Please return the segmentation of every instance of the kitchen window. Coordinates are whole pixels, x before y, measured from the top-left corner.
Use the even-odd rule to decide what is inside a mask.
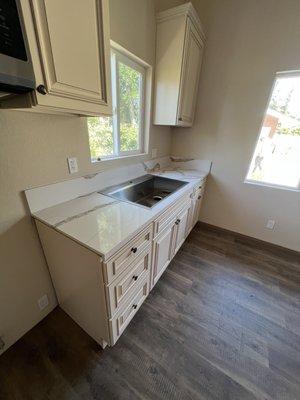
[[[293,72],[291,73],[278,73],[276,77],[268,106],[260,133],[245,182],[297,190],[300,190],[300,72]]]
[[[145,93],[147,68],[130,57],[112,48],[111,53],[112,81],[112,92],[113,116],[89,117],[88,122],[89,142],[92,161],[96,161],[133,155],[141,154],[145,152]]]

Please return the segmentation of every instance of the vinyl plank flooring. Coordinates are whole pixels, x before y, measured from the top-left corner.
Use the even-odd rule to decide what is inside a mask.
[[[60,308],[56,309],[0,357],[0,400],[168,400],[299,400],[300,394],[300,254],[214,227],[198,223],[131,323],[115,346],[104,351],[73,321]]]

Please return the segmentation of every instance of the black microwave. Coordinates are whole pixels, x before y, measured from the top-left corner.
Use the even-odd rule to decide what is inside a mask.
[[[24,93],[33,90],[35,87],[35,82],[34,75],[25,28],[20,4],[18,0],[0,0],[0,92],[0,96],[5,96],[5,94],[18,93]]]

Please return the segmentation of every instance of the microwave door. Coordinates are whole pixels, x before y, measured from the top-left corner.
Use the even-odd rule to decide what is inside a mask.
[[[30,54],[20,6],[19,2],[16,0],[0,0],[0,90],[16,93],[20,93],[31,90],[35,88],[35,83],[34,76]]]

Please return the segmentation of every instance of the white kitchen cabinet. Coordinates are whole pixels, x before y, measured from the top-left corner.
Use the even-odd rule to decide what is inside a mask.
[[[103,262],[99,255],[45,224],[37,220],[36,224],[59,303],[61,308],[68,314],[91,336],[104,348],[107,344],[114,345],[149,293],[150,283],[150,271],[152,256],[152,239],[153,223],[149,224],[143,231],[138,234],[121,249],[110,257],[107,262]],[[146,238],[150,238],[149,244],[145,248]],[[115,274],[106,273],[111,269],[115,270]],[[130,251],[131,256],[128,252],[128,246],[135,251]]]
[[[190,201],[189,207],[184,209],[178,216],[178,218],[176,222],[175,223],[176,227],[175,234],[174,256],[175,255],[184,242],[187,235],[187,231],[189,211],[191,207],[191,203]]]
[[[156,284],[160,277],[167,267],[171,260],[173,256],[173,241],[175,229],[175,225],[176,224],[172,223],[164,229],[164,230],[154,241],[154,257],[152,271],[152,287]]]
[[[192,126],[193,122],[198,91],[198,85],[201,68],[205,37],[203,31],[202,26],[197,13],[191,3],[188,3],[162,12],[157,15],[157,32],[155,96],[154,120],[154,124],[187,127]]]
[[[189,211],[191,204],[191,200],[189,196],[184,198],[184,201],[181,200],[176,204],[160,216],[155,220],[154,226],[164,226],[164,229],[154,237],[153,254],[152,277],[152,288],[157,282],[183,243],[187,235]]]
[[[25,95],[16,97],[3,103],[2,107],[19,108],[28,108],[42,112],[58,112],[85,115],[92,115],[111,114],[110,50],[109,9],[108,0],[21,0],[21,4],[32,58],[37,87],[35,91]]]
[[[141,281],[148,277],[149,278],[151,262],[151,258],[152,250],[150,245],[147,250],[138,257],[136,261],[120,275],[109,285],[107,287],[107,300],[109,303],[109,313],[111,318],[115,312],[122,307],[122,304],[129,298],[131,294],[135,292],[135,288],[138,287]]]
[[[191,206],[189,210],[188,220],[187,225],[188,223],[187,233],[189,234],[190,232],[198,221],[199,219],[199,213],[201,208],[204,190],[205,185],[205,181],[204,181],[199,185],[201,186],[197,187],[192,195],[191,200]]]
[[[141,286],[138,289],[135,294],[117,314],[109,322],[111,335],[111,339],[110,344],[114,345],[118,339],[130,322],[146,298],[149,292],[149,280],[145,279]]]
[[[199,214],[202,203],[202,196],[200,193],[193,202],[194,203],[193,206],[193,226],[198,222],[199,218]]]
[[[61,308],[67,313],[91,336],[104,348],[107,344],[113,346],[126,328],[183,243],[191,228],[198,218],[204,186],[204,180],[188,187],[174,202],[167,204],[144,226],[127,240],[122,240],[122,245],[114,247],[115,251],[99,253],[83,243],[58,231],[54,226],[49,226],[45,221],[37,219],[36,224],[58,300]]]

